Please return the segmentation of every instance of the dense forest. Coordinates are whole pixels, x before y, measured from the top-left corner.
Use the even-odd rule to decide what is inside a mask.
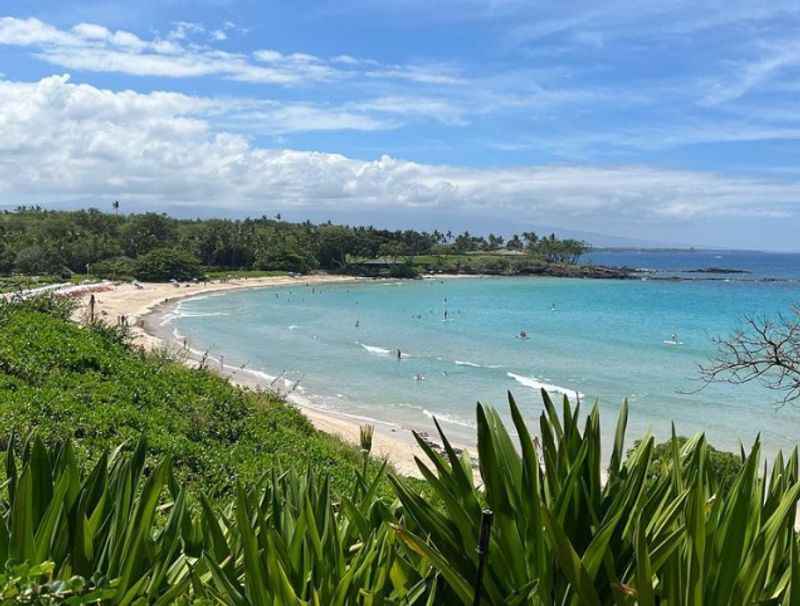
[[[477,236],[466,232],[459,234],[410,230],[393,231],[372,227],[286,222],[279,216],[239,220],[219,219],[176,219],[163,214],[112,214],[93,209],[66,212],[46,210],[36,207],[20,207],[0,214],[0,274],[90,274],[106,277],[137,277],[141,279],[158,279],[165,268],[181,279],[195,277],[205,270],[254,270],[307,272],[319,269],[341,271],[355,261],[382,259],[397,266],[421,255],[465,255],[481,253],[515,254],[548,263],[575,264],[585,251],[585,245],[579,241],[525,232],[507,239],[499,235]]]

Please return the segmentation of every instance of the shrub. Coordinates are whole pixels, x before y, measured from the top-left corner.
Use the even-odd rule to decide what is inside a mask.
[[[147,253],[137,259],[134,269],[134,274],[137,279],[144,281],[161,282],[174,279],[181,281],[201,278],[203,274],[199,261],[190,253],[180,249],[158,248]]]
[[[698,435],[678,446],[678,438],[671,439],[669,468],[648,484],[654,449],[653,436],[646,437],[622,460],[628,408],[622,406],[606,482],[602,482],[599,414],[596,408],[584,419],[566,401],[560,418],[544,391],[545,409],[540,420],[541,446],[537,447],[512,398],[510,404],[519,451],[493,408],[477,405],[481,485],[475,480],[470,459],[455,452],[439,428],[444,453],[435,452],[419,435],[418,440],[430,463],[417,462],[439,503],[433,504],[400,478],[392,478],[400,501],[392,503],[377,493],[385,469],[353,468],[354,484],[348,495],[335,495],[327,475],[271,467],[257,482],[237,483],[234,496],[221,509],[202,492],[195,503],[167,459],[151,461],[142,441],[130,453],[123,449],[103,452],[88,473],[70,441],[48,447],[35,437],[22,446],[10,439],[6,461],[5,506],[0,509],[0,587],[5,601],[42,604],[51,603],[213,604],[441,606],[481,604],[485,606],[635,606],[717,604],[795,604],[800,596],[800,559],[793,517],[800,493],[796,450],[787,463],[777,456],[770,477],[758,477],[760,444],[756,442],[730,489],[715,497],[716,481],[707,465],[708,444]],[[486,521],[492,522],[484,550],[474,549]],[[367,429],[361,433],[365,458],[372,443]]]
[[[307,273],[313,269],[317,265],[314,258],[295,249],[285,247],[270,251],[261,256],[256,264],[256,269],[262,270]]]
[[[309,473],[274,473],[248,487],[238,486],[235,499],[223,514],[203,494],[194,505],[183,486],[173,478],[169,458],[149,466],[144,441],[129,454],[118,449],[101,454],[90,473],[82,473],[82,462],[69,441],[49,449],[36,437],[15,453],[13,440],[5,457],[9,480],[5,485],[8,506],[0,510],[0,531],[2,535],[0,587],[3,603],[60,604],[270,604],[279,605],[328,604],[353,605],[372,604],[423,605],[422,599],[410,600],[411,595],[429,597],[428,585],[436,586],[436,578],[419,580],[417,556],[399,553],[389,524],[397,514],[375,491],[385,469],[368,476],[356,471],[357,483],[349,499],[333,500],[328,479]]]
[[[389,277],[401,279],[413,279],[419,277],[419,273],[411,263],[399,263],[397,264],[391,264],[389,271]]]
[[[137,267],[136,263],[133,259],[122,256],[100,261],[91,264],[89,270],[95,276],[108,279],[128,279],[132,277],[136,274]]]
[[[410,551],[422,555],[446,582],[453,596],[441,603],[472,605],[480,555],[472,548],[480,531],[484,505],[492,509],[494,522],[484,576],[482,604],[497,606],[510,604],[655,605],[790,603],[800,597],[800,563],[794,517],[800,493],[797,448],[786,463],[778,456],[769,477],[759,477],[760,444],[757,440],[729,489],[725,489],[709,464],[709,446],[701,434],[680,445],[676,437],[669,442],[669,464],[664,468],[653,467],[654,437],[647,436],[623,459],[628,405],[622,407],[612,448],[607,481],[603,481],[599,413],[596,405],[584,422],[565,397],[561,419],[546,392],[541,393],[546,407],[540,418],[540,442],[533,439],[512,397],[508,397],[518,446],[513,443],[496,410],[479,404],[476,413],[481,482],[476,482],[469,457],[456,455],[439,427],[444,454],[437,453],[418,435],[417,441],[432,463],[418,465],[444,507],[438,508],[410,491],[401,478],[392,479],[404,508],[405,524],[398,527],[399,536]]]
[[[33,245],[19,250],[15,258],[15,269],[19,272],[27,274],[57,274],[61,272],[64,266],[63,262],[51,251],[37,245]]]
[[[22,298],[16,294],[9,299],[0,298],[0,330],[4,328],[4,321],[10,321],[14,313],[19,313],[24,310],[45,314],[68,322],[79,305],[77,300],[49,293],[44,293],[39,295]]]
[[[707,458],[706,462],[709,473],[713,476],[721,491],[725,492],[730,488],[742,469],[743,465],[741,457],[729,452],[718,450],[708,443],[707,448]],[[653,467],[649,475],[650,480],[656,480],[661,470],[668,468],[671,462],[672,452],[672,440],[657,444],[653,450]],[[684,436],[678,436],[676,440],[679,448],[683,447],[690,439]],[[639,444],[635,441],[634,446]]]
[[[253,482],[271,466],[278,464],[329,473],[337,491],[349,490],[353,483],[353,469],[360,468],[361,454],[334,437],[317,432],[302,414],[270,394],[241,390],[210,372],[189,368],[172,358],[139,352],[124,345],[124,335],[118,328],[82,327],[62,319],[69,316],[69,300],[39,297],[20,303],[4,303],[0,309],[0,440],[6,439],[13,430],[25,435],[34,430],[49,445],[72,438],[78,451],[92,461],[104,450],[126,440],[134,441],[146,435],[151,457],[172,456],[176,475],[211,496],[228,494],[237,478]],[[60,317],[51,316],[54,306]]]

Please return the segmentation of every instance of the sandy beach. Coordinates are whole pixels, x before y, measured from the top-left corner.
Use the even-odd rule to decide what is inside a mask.
[[[148,350],[163,348],[171,349],[189,365],[197,365],[200,356],[195,352],[188,352],[172,338],[168,331],[159,330],[160,321],[179,300],[200,295],[240,289],[293,285],[332,284],[360,280],[351,276],[331,275],[312,275],[299,277],[284,276],[226,280],[203,283],[189,283],[177,285],[172,283],[123,283],[105,284],[93,293],[88,293],[80,298],[81,304],[75,314],[76,321],[86,321],[91,294],[95,297],[94,315],[114,324],[124,317],[131,328],[134,344]],[[379,423],[374,427],[373,454],[378,457],[386,457],[398,472],[408,475],[420,476],[413,457],[426,458],[409,430]],[[301,410],[318,430],[338,436],[351,444],[358,444],[360,423],[347,415],[312,407],[299,393],[287,393],[286,399]],[[271,381],[261,373],[252,372],[219,364],[218,360],[210,358],[210,368],[229,379],[233,383],[245,389],[270,389]]]

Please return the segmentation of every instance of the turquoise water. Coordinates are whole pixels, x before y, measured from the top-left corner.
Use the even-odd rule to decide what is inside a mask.
[[[682,435],[704,430],[714,445],[732,450],[761,432],[768,453],[794,446],[800,436],[800,406],[776,407],[777,394],[755,385],[742,386],[714,385],[698,392],[697,368],[713,351],[712,337],[729,333],[744,314],[776,314],[800,300],[800,288],[796,283],[615,281],[536,278],[471,278],[463,279],[278,288],[238,291],[186,300],[179,305],[173,327],[193,348],[225,353],[225,363],[298,379],[303,393],[315,405],[406,427],[431,429],[430,416],[435,414],[456,442],[474,443],[474,407],[477,400],[505,407],[505,392],[511,390],[534,427],[542,408],[537,386],[545,383],[558,394],[580,392],[589,403],[599,400],[605,432],[611,435],[621,401],[629,398],[631,438],[649,430],[666,437],[672,419]],[[676,333],[681,345],[664,344]],[[517,338],[521,330],[527,331],[529,339]],[[397,348],[405,355],[397,360]]]

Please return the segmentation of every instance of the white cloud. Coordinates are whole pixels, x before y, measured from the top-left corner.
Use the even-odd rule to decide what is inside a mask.
[[[515,8],[508,40],[514,44],[523,44],[564,35],[570,36],[572,42],[584,43],[593,40],[581,39],[580,35],[585,32],[603,32],[604,37],[657,39],[695,34],[725,27],[747,28],[761,26],[772,21],[798,17],[800,8],[795,0],[774,0],[758,3],[747,0],[727,0],[722,11],[717,0],[698,0],[690,3],[679,0],[663,0],[638,2],[620,1],[604,3],[589,2],[565,4],[556,0],[546,1],[534,3],[511,3]]]
[[[141,205],[196,204],[258,212],[265,199],[278,206],[341,210],[399,208],[446,210],[453,213],[492,212],[521,221],[588,216],[663,221],[732,216],[779,216],[796,213],[800,197],[800,184],[795,181],[726,177],[709,173],[630,167],[535,166],[503,169],[483,169],[415,163],[384,156],[370,162],[336,154],[255,147],[246,137],[218,130],[214,121],[230,112],[217,101],[164,92],[142,94],[131,91],[116,92],[70,83],[67,76],[54,76],[32,83],[0,81],[0,199],[7,203],[85,197],[122,196]]]
[[[94,24],[85,23],[81,23],[72,28],[73,32],[80,37],[88,40],[89,39],[105,40],[109,38],[111,34],[110,32],[106,27]]]
[[[46,44],[57,44],[67,46],[75,45],[80,43],[80,39],[73,34],[61,31],[35,18],[23,19],[18,19],[11,17],[2,17],[0,21],[0,43],[9,45],[32,46]]]
[[[766,84],[783,71],[787,69],[800,66],[800,41],[790,41],[778,44],[770,43],[760,57],[751,61],[737,62],[729,78],[714,82],[702,101],[709,105],[714,105],[735,100],[742,97]]]
[[[388,81],[411,81],[425,84],[446,85],[460,84],[464,81],[454,68],[446,66],[408,65],[383,65],[374,60],[353,58],[343,55],[327,59],[301,52],[285,53],[270,49],[258,50],[251,54],[226,52],[194,40],[198,36],[204,36],[212,41],[224,41],[227,37],[226,31],[244,31],[227,21],[222,28],[208,31],[204,25],[185,21],[177,22],[165,38],[142,39],[131,32],[110,30],[98,24],[80,23],[68,31],[60,30],[35,18],[21,19],[3,16],[0,20],[0,45],[30,47],[36,57],[51,64],[74,70],[123,73],[133,75],[181,78],[211,76],[246,82],[275,84],[286,86],[327,82],[358,77]]]
[[[183,21],[174,22],[174,29],[168,33],[168,37],[175,40],[185,40],[191,36],[197,34],[205,33],[205,27],[198,23]]]
[[[368,131],[392,129],[398,127],[400,123],[353,108],[318,105],[307,103],[288,103],[269,100],[245,99],[209,101],[201,114],[211,119],[218,128],[254,135],[260,134],[274,137],[295,132],[341,131],[348,130]]]
[[[413,96],[399,96],[385,96],[361,102],[351,103],[351,107],[360,111],[364,111],[409,117],[428,118],[434,119],[445,124],[461,126],[469,123],[466,117],[467,110],[463,106],[444,98]]]

